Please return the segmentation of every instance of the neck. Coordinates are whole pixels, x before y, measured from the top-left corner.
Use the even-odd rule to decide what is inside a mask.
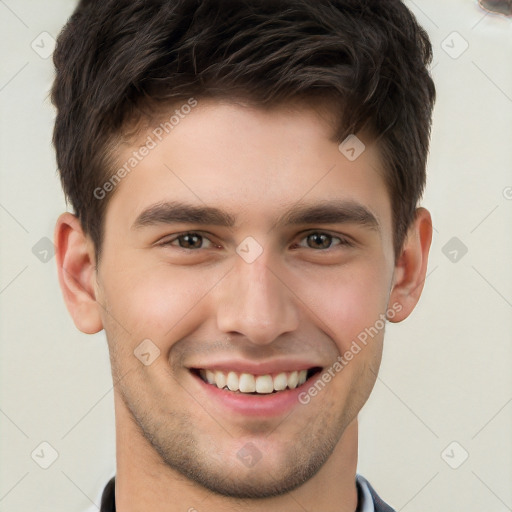
[[[115,402],[116,432],[116,509],[120,512],[138,512],[149,509],[153,512],[196,511],[207,509],[217,512],[226,512],[236,510],[240,512],[262,512],[270,510],[277,512],[289,512],[301,510],[322,510],[322,512],[354,512],[357,506],[357,491],[355,483],[357,460],[357,419],[353,420],[345,430],[333,453],[317,473],[300,487],[285,495],[263,499],[247,500],[239,500],[214,494],[209,490],[186,478],[164,463],[158,454],[135,425],[133,418],[123,402],[116,397]]]

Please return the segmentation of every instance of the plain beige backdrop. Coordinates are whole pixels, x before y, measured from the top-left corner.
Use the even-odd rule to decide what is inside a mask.
[[[398,512],[511,511],[512,503],[512,20],[487,14],[472,0],[418,0],[406,2],[432,37],[435,55],[432,70],[438,93],[434,119],[427,191],[423,203],[432,213],[435,230],[425,291],[416,311],[402,324],[388,326],[381,372],[371,398],[360,416],[360,471]],[[51,242],[56,218],[66,207],[60,187],[51,141],[54,113],[48,98],[53,75],[52,42],[75,6],[72,0],[0,0],[0,25],[2,40],[0,79],[0,240],[1,254],[0,277],[0,444],[0,512],[60,512],[98,510],[100,492],[116,468],[112,385],[104,332],[90,337],[77,331],[68,314],[60,293]]]

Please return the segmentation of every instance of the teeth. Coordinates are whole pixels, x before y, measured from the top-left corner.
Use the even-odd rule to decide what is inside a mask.
[[[209,370],[206,370],[206,378],[208,383],[213,384],[215,381],[215,377],[213,372]]]
[[[244,393],[249,393],[257,391],[257,384],[253,375],[246,373],[240,374],[239,383],[239,390]]]
[[[223,372],[219,371],[215,371],[215,383],[217,387],[221,389],[223,388],[227,385],[227,381],[226,376]]]
[[[297,371],[293,371],[288,378],[288,387],[292,388],[290,389],[294,389],[297,387],[298,383],[298,373]]]
[[[239,379],[236,373],[232,372],[229,372],[227,376],[227,387],[232,391],[238,391],[239,389]]]
[[[259,393],[265,394],[272,393],[274,390],[273,380],[271,376],[269,375],[261,375],[263,376],[258,376],[256,379],[256,391]]]
[[[274,377],[274,389],[278,391],[280,391],[286,389],[288,383],[288,379],[286,373],[285,374],[284,372],[279,374]]]
[[[307,379],[307,370],[295,371],[288,373],[283,372],[278,374],[273,377],[270,375],[259,375],[257,376],[247,373],[238,374],[232,371],[226,373],[218,370],[214,372],[210,370],[201,369],[200,374],[204,381],[214,385],[220,389],[228,389],[235,392],[248,393],[270,394],[275,391],[281,391],[287,389],[294,389],[298,386],[302,385]]]

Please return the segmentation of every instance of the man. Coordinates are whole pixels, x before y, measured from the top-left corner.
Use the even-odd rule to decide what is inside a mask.
[[[381,359],[385,321],[399,322],[409,315],[419,299],[425,277],[432,230],[429,212],[417,206],[423,190],[435,89],[427,69],[431,59],[431,42],[400,0],[231,0],[111,0],[81,3],[60,36],[54,58],[57,71],[52,97],[57,110],[54,138],[63,188],[75,212],[60,215],[55,232],[59,280],[68,309],[80,331],[91,334],[105,329],[111,359],[116,417],[116,475],[103,491],[101,511],[304,511],[340,512],[392,510],[357,471],[357,415],[373,388]]]

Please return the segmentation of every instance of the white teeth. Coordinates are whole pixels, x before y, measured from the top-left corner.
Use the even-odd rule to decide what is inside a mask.
[[[279,374],[274,377],[274,389],[278,391],[280,391],[286,389],[288,382],[288,380],[285,372]]]
[[[207,382],[211,384],[215,383],[215,378],[214,373],[210,370],[206,370],[206,376]]]
[[[232,372],[228,372],[226,384],[230,391],[238,391],[239,387],[239,379],[236,373]]]
[[[238,391],[242,393],[250,393],[269,394],[275,391],[282,391],[288,388],[293,389],[303,384],[307,378],[307,370],[293,371],[288,373],[282,372],[272,377],[270,374],[257,376],[247,373],[236,374],[238,373],[231,371],[227,373],[219,370],[215,371],[202,369],[198,372],[204,381],[214,385],[220,389],[228,389],[231,391]]]
[[[227,383],[226,375],[222,372],[220,371],[216,371],[215,374],[215,383],[217,387],[221,389],[225,387]]]
[[[298,372],[296,371],[294,371],[289,375],[288,380],[288,386],[290,389],[294,389],[297,387],[298,383]]]
[[[257,391],[257,385],[254,376],[250,374],[246,373],[241,373],[239,380],[239,391],[246,393],[251,393]]]
[[[256,391],[263,394],[267,393],[271,393],[274,391],[273,380],[271,376],[269,375],[261,375],[263,376],[258,376],[256,379]]]

